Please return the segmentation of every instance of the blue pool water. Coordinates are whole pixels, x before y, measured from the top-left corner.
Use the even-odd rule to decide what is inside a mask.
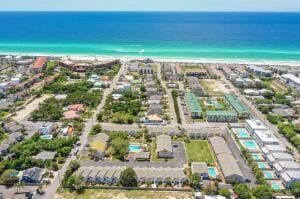
[[[239,138],[250,138],[250,136],[246,129],[242,128],[237,128],[233,129],[238,137]]]
[[[43,135],[42,134],[41,139],[48,140],[54,139],[53,138],[53,136],[51,135]]]
[[[279,184],[275,182],[273,182],[272,181],[271,186],[274,190],[280,190],[281,188]]]
[[[273,173],[270,171],[263,171],[264,177],[267,179],[273,179],[274,177]]]
[[[257,161],[258,160],[263,160],[263,158],[261,154],[257,153],[252,153],[252,158]]]
[[[245,140],[247,141],[242,141],[242,143],[244,146],[245,147],[250,150],[254,150],[258,149],[258,147],[257,143],[253,140]]]
[[[129,152],[136,152],[134,153],[139,152],[141,151],[141,146],[136,144],[130,144],[128,148],[129,148]]]
[[[258,162],[260,163],[257,163],[259,168],[262,169],[267,169],[269,167],[265,164],[267,163]]]
[[[218,173],[215,167],[208,167],[208,175],[213,178],[215,178],[218,174]]]

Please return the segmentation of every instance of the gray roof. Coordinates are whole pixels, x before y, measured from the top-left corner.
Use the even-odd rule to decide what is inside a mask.
[[[30,168],[24,171],[23,176],[27,176],[36,181],[39,182],[41,181],[43,173],[43,169],[36,167],[32,167],[34,168]]]
[[[149,159],[150,157],[150,153],[148,152],[138,152],[140,153],[135,153],[134,155],[134,159]]]
[[[226,142],[225,142],[224,138],[217,136],[213,136],[215,137],[210,137],[209,140],[213,148],[216,155],[223,153],[231,153],[231,152]]]
[[[157,137],[156,143],[157,145],[156,151],[158,152],[163,151],[167,151],[172,152],[173,150],[172,151],[172,146],[171,137],[168,135],[163,134],[158,136]]]
[[[223,173],[225,177],[231,177],[229,176],[236,175],[243,176],[243,175],[237,163],[235,158],[231,155],[233,154],[224,153],[222,154],[217,155],[217,158],[221,167]]]
[[[161,100],[162,98],[162,96],[160,95],[153,95],[149,97],[149,100]]]
[[[193,174],[196,173],[200,174],[204,173],[208,173],[208,168],[206,163],[204,162],[192,162],[191,165],[191,170]]]
[[[44,151],[40,152],[39,154],[37,154],[35,158],[38,159],[45,161],[46,160],[50,160],[54,159],[54,158],[56,154],[56,152]]]

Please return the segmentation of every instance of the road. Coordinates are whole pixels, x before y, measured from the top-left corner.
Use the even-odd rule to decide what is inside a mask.
[[[116,85],[117,82],[121,75],[124,71],[125,65],[123,64],[118,73],[114,78],[111,83],[111,87],[104,90],[102,99],[100,103],[97,107],[92,116],[92,117],[85,122],[85,127],[84,131],[80,137],[80,141],[81,145],[77,147],[72,150],[71,154],[75,154],[73,153],[78,150],[79,151],[79,155],[84,149],[87,143],[87,139],[90,132],[94,124],[97,120],[97,113],[104,107],[107,97],[113,90]],[[59,171],[58,171],[50,185],[45,188],[45,194],[40,198],[47,199],[53,199],[56,192],[60,185],[62,179],[65,173],[67,168],[71,161],[76,160],[76,156],[72,155],[71,157],[67,158],[65,162]]]
[[[174,106],[174,103],[171,92],[172,90],[167,88],[167,82],[162,79],[162,71],[161,67],[162,67],[160,63],[158,63],[157,66],[157,77],[161,82],[161,84],[166,91],[167,93],[167,98],[169,99],[167,99],[169,107],[169,110],[172,116],[171,123],[173,125],[177,125],[177,119]]]
[[[247,99],[246,98],[244,95],[242,95],[238,89],[234,87],[232,83],[228,80],[227,80],[222,72],[217,70],[218,71],[216,71],[221,78],[221,80],[231,87],[233,91],[238,97],[238,98],[244,102],[244,103],[249,109],[251,113],[252,117],[260,120],[263,121],[270,131],[271,130],[276,135],[279,140],[281,144],[292,149],[293,150],[295,159],[298,160],[300,159],[300,155],[297,149],[283,136],[278,132],[278,127],[272,124],[267,120],[265,115],[260,112],[252,103],[252,102]]]

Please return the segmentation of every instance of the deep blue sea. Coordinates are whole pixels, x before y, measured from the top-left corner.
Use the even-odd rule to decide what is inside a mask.
[[[238,60],[265,60],[300,61],[300,13],[216,13],[136,12],[0,12],[0,53],[29,53],[99,55],[126,57],[149,57],[191,59]]]

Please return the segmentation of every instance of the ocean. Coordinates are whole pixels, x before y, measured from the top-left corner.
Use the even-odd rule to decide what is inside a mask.
[[[283,61],[300,61],[300,13],[244,13],[194,12],[190,13],[186,12],[0,12],[0,53],[21,53],[28,54],[32,53],[72,55],[131,57],[140,57],[201,60],[228,60]]]

